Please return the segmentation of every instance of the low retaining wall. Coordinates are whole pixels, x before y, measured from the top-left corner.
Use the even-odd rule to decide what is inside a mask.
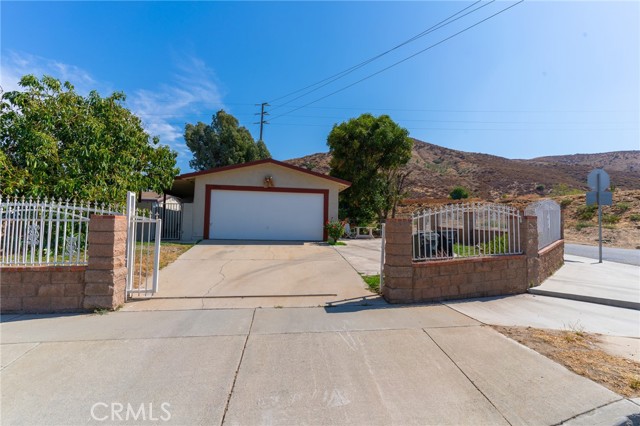
[[[89,227],[88,266],[36,266],[0,267],[0,313],[47,313],[91,311],[97,309],[114,309],[123,304],[125,300],[125,290],[126,270],[125,261],[126,239],[126,217],[120,216],[93,215],[90,220]]]
[[[391,303],[433,302],[446,300],[525,293],[529,287],[538,285],[559,268],[563,264],[564,244],[561,240],[538,252],[537,218],[533,216],[524,216],[520,228],[522,255],[493,256],[421,262],[412,262],[412,238],[411,219],[389,219],[386,224],[385,259],[383,296]]]
[[[538,252],[538,278],[535,284],[536,286],[541,284],[563,266],[564,262],[564,240],[558,240]]]
[[[85,290],[84,276],[87,266],[79,266],[57,267],[36,266],[34,267],[12,267],[0,269],[0,309],[1,313],[16,312],[72,312],[82,310]]]

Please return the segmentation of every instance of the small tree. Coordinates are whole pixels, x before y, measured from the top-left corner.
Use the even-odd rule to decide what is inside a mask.
[[[451,199],[455,200],[464,199],[468,198],[470,194],[468,190],[461,186],[457,186],[449,194]]]
[[[264,142],[260,140],[255,142],[249,131],[244,127],[240,127],[237,119],[223,110],[219,110],[212,118],[212,122],[209,126],[201,122],[186,125],[184,136],[187,146],[193,154],[193,159],[188,163],[194,170],[203,170],[268,158],[271,156]]]
[[[410,160],[413,142],[408,136],[408,131],[397,125],[387,114],[376,117],[370,114],[364,114],[358,117],[334,126],[327,139],[327,143],[332,156],[330,175],[351,181],[351,187],[340,194],[340,201],[348,216],[358,223],[369,223],[376,219],[385,218],[401,197],[404,180],[398,170]]]

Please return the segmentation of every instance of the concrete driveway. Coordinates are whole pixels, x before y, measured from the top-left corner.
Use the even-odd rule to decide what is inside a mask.
[[[126,304],[125,311],[153,310],[274,307],[299,307],[320,306],[361,301],[365,303],[384,303],[380,298],[368,291],[359,275],[343,257],[329,246],[317,243],[287,242],[204,241],[190,249],[160,273],[159,291],[152,299],[135,301]]]

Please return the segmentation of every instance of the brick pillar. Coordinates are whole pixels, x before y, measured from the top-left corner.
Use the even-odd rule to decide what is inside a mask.
[[[393,303],[400,303],[411,302],[414,300],[413,287],[412,246],[412,223],[411,219],[387,219],[385,229],[385,254],[383,295],[388,302]]]
[[[539,269],[538,246],[537,216],[523,216],[523,219],[520,230],[521,247],[526,256],[527,266],[527,283],[528,287],[539,285]]]
[[[85,274],[85,294],[83,306],[86,309],[115,309],[125,303],[126,266],[125,260],[127,229],[126,216],[104,215],[92,215],[89,224],[88,247],[88,265]]]

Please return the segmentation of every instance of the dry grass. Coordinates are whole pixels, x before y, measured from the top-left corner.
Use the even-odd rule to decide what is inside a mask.
[[[135,270],[135,275],[139,275],[143,277],[151,277],[153,269],[153,261],[154,243],[136,243]],[[167,242],[161,242],[159,267],[162,269],[173,262],[182,254],[192,247],[194,244],[187,243]],[[136,281],[133,288],[144,287],[136,279]]]
[[[640,397],[640,363],[626,358],[610,355],[599,348],[597,335],[586,333],[580,330],[547,330],[531,328],[494,326],[496,330],[545,356],[563,365],[570,370],[578,374],[596,382],[621,395],[628,397]]]

